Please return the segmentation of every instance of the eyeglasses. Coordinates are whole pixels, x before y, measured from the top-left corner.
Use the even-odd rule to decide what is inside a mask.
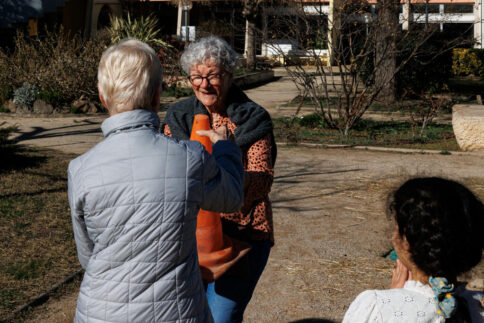
[[[196,75],[192,75],[188,76],[188,78],[191,84],[195,86],[200,86],[205,78],[209,84],[212,85],[218,85],[221,83],[221,79],[223,75],[223,73],[219,74],[210,74],[206,76]]]

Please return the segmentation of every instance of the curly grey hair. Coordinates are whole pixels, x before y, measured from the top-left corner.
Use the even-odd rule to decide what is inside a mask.
[[[218,66],[222,68],[229,73],[233,73],[237,66],[239,54],[238,54],[228,45],[226,41],[218,37],[212,36],[201,38],[201,39],[188,45],[188,46],[183,53],[180,60],[182,68],[188,75],[191,68],[195,65],[200,63],[204,64],[208,61],[213,61]]]

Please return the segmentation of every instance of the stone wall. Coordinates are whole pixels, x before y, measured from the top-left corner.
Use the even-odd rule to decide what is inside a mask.
[[[459,147],[464,151],[484,151],[484,105],[469,105],[457,104],[459,105],[454,105],[452,115],[452,123],[455,136]]]

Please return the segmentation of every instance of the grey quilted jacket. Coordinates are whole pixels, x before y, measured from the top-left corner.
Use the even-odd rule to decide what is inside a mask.
[[[211,322],[212,318],[208,307],[198,266],[195,232],[199,208],[221,212],[233,212],[239,209],[243,201],[243,172],[239,147],[230,141],[219,141],[213,147],[213,155],[209,155],[198,142],[180,141],[159,134],[159,118],[155,113],[145,110],[135,110],[114,115],[104,121],[102,127],[105,139],[85,154],[71,161],[68,171],[68,194],[79,260],[85,271],[77,303],[75,322]]]

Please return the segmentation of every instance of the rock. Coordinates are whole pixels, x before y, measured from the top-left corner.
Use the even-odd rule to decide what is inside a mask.
[[[71,105],[73,107],[77,109],[79,109],[84,106],[88,104],[89,103],[87,99],[86,99],[84,95],[81,95],[81,97],[73,102]]]
[[[98,110],[95,104],[94,103],[90,103],[89,106],[88,114],[89,113],[97,113],[98,111]]]
[[[33,113],[38,114],[52,114],[53,112],[53,106],[49,104],[42,100],[38,99],[34,102],[33,109]]]
[[[16,107],[12,99],[11,99],[9,100],[8,100],[6,104],[6,108],[7,108],[11,111],[9,112],[15,113],[16,111]]]
[[[87,113],[89,111],[90,107],[88,103],[85,103],[85,104],[79,107],[78,111],[80,111],[82,113]]]
[[[15,113],[20,114],[28,114],[32,113],[32,110],[28,107],[24,105],[15,105],[14,103],[15,107]]]
[[[484,105],[453,105],[452,122],[454,133],[458,144],[461,149],[465,151],[484,151]]]

